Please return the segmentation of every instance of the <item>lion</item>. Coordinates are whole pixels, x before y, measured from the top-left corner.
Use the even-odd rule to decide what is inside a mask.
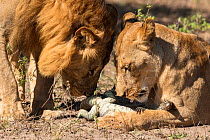
[[[52,98],[52,95],[49,90],[53,83],[53,77],[58,74],[61,74],[63,81],[64,87],[67,87],[70,95],[75,96],[79,96],[84,95],[91,96],[96,88],[98,79],[101,71],[108,62],[113,46],[113,38],[118,17],[117,10],[111,5],[105,3],[105,0],[42,0],[13,0],[9,1],[5,0],[1,0],[0,5],[0,51],[1,70],[0,75],[2,82],[0,88],[0,118],[15,118],[15,119],[24,117],[24,112],[18,95],[17,86],[8,57],[6,49],[9,43],[14,53],[19,52],[27,56],[32,55],[36,63],[37,75],[36,85],[34,91],[34,98],[32,104],[32,110],[30,115],[38,115],[42,114],[43,110],[53,109],[54,105]]]
[[[210,69],[208,45],[206,42],[194,34],[184,33],[171,29],[161,24],[155,23],[153,19],[148,18],[143,22],[127,22],[131,25],[125,27],[117,38],[116,51],[116,58],[117,80],[116,91],[118,96],[123,96],[145,102],[147,109],[141,113],[134,112],[124,113],[125,112],[116,113],[114,117],[110,116],[107,116],[99,118],[99,126],[104,127],[118,128],[123,127],[129,130],[137,129],[146,130],[160,127],[161,126],[174,126],[174,127],[210,124]],[[174,106],[168,110],[156,110],[154,109],[165,101],[170,101]]]

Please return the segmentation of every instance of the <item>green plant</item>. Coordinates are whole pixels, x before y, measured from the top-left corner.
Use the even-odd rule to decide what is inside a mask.
[[[96,95],[97,97],[98,93],[97,91],[96,91],[94,91],[94,95]]]
[[[24,56],[20,58],[18,62],[19,65],[18,70],[21,78],[18,80],[18,83],[21,87],[26,81],[26,76],[25,65],[28,61],[27,57]]]
[[[210,24],[206,22],[206,19],[201,16],[201,15],[197,13],[197,14],[186,17],[179,17],[178,19],[178,23],[176,24],[174,24],[167,26],[173,29],[177,30],[181,32],[191,33],[195,33],[205,31],[208,29],[210,29]]]
[[[146,18],[150,18],[154,19],[155,17],[150,15],[149,13],[151,8],[152,8],[152,5],[147,4],[146,6],[147,10],[146,14],[143,13],[142,9],[138,9],[136,17],[137,17],[139,21],[145,21]]]
[[[175,134],[168,136],[168,139],[180,139],[188,136],[187,135],[187,134],[182,133],[178,133],[176,134]]]
[[[10,122],[4,121],[2,122],[0,122],[0,130],[6,130],[6,129],[11,127],[12,126],[8,123]]]
[[[12,47],[8,44],[7,43],[6,49],[9,55],[10,53],[11,55],[12,49]]]
[[[94,121],[96,125],[96,126],[98,130],[98,120],[99,122],[97,115],[94,116]]]

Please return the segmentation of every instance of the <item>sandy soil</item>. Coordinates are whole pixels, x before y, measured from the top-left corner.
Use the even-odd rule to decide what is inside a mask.
[[[135,139],[140,140],[149,139],[153,140],[166,139],[201,140],[206,140],[210,139],[210,125],[198,126],[179,128],[163,128],[146,131],[141,131],[137,130],[129,132],[123,130],[119,130],[103,129],[97,127],[97,121],[87,121],[84,119],[78,119],[76,118],[79,101],[85,98],[83,97],[73,99],[77,102],[72,106],[66,102],[68,99],[64,93],[61,83],[59,81],[54,90],[57,103],[56,102],[57,107],[65,113],[65,117],[60,119],[47,121],[42,119],[38,120],[29,121],[25,120],[18,122],[0,122],[0,139],[6,140],[11,139],[43,139],[47,140],[50,139],[61,140],[67,139],[78,140],[89,139],[93,140],[98,139],[102,140],[109,139]],[[154,5],[150,13],[156,17],[155,21],[166,25],[176,23],[179,16],[187,16],[199,12],[210,22],[210,0],[178,0],[174,1],[170,0],[106,0],[115,5],[119,11],[120,17],[125,13],[129,11],[135,12],[138,8],[144,8],[146,3]],[[107,66],[103,70],[100,78],[98,86],[97,91],[101,93],[112,88],[116,82],[115,76],[116,74],[112,55],[111,59]],[[199,33],[199,35],[207,41],[210,42],[210,37],[209,32]],[[59,106],[63,106],[68,104],[71,108],[59,108]],[[28,105],[24,105],[26,110],[28,110]]]

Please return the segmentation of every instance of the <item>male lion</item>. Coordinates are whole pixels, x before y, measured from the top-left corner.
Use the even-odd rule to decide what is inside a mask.
[[[37,76],[34,99],[32,105],[32,110],[31,115],[39,115],[46,109],[53,109],[54,105],[49,90],[53,82],[53,76],[60,72],[64,81],[64,85],[68,82],[68,90],[72,96],[77,96],[84,95],[88,96],[92,95],[96,87],[100,72],[108,61],[113,45],[113,38],[114,30],[117,20],[117,11],[112,5],[106,4],[104,0],[21,0],[1,0],[0,5],[0,63],[0,76],[2,81],[0,85],[0,118],[21,118],[24,114],[17,92],[17,85],[13,73],[11,69],[11,65],[8,60],[6,47],[9,42],[11,47],[12,46],[14,53],[20,52],[28,56],[32,54],[37,64]]]
[[[116,90],[118,96],[125,96],[132,99],[136,99],[140,101],[147,101],[146,104],[149,109],[146,110],[141,113],[132,112],[128,113],[119,113],[114,116],[115,117],[107,116],[99,118],[99,125],[104,127],[114,123],[111,127],[121,127],[123,123],[127,129],[131,130],[135,128],[140,129],[150,129],[157,128],[160,126],[172,125],[177,126],[187,126],[201,124],[210,124],[210,72],[209,55],[205,47],[209,45],[196,35],[178,32],[163,25],[155,23],[152,19],[146,19],[146,22],[136,22],[132,23],[128,21],[129,25],[125,27],[118,37],[117,41],[116,50],[117,83]],[[165,101],[169,101],[173,103],[173,107],[167,111],[168,110],[154,110]]]

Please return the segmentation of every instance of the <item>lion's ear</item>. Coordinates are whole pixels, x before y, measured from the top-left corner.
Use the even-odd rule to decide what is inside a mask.
[[[139,36],[143,37],[141,39],[141,45],[139,45],[140,49],[144,50],[146,51],[150,49],[154,46],[155,42],[155,23],[153,19],[149,18],[147,18],[143,24],[142,26],[143,30],[143,34]]]
[[[75,33],[75,36],[74,37],[77,42],[78,40],[80,44],[81,43],[88,45],[93,45],[97,43],[99,39],[99,37],[94,34],[89,28],[85,27],[83,27],[79,28]]]

